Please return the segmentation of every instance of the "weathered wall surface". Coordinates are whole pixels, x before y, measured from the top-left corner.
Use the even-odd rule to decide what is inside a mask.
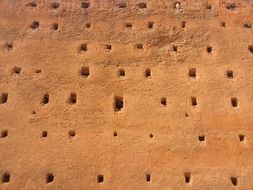
[[[0,5],[0,149],[0,189],[33,189],[142,190],[152,189],[163,190],[192,189],[219,190],[230,189],[253,190],[253,184],[253,82],[252,60],[253,56],[253,32],[251,27],[253,2],[249,0],[228,1],[218,0],[175,1],[171,0],[133,0],[53,1],[1,0]]]

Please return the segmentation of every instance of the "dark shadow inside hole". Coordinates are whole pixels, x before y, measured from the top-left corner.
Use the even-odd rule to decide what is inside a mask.
[[[21,70],[21,68],[16,66],[12,69],[12,72],[15,74],[20,74]]]
[[[2,93],[1,98],[0,104],[3,104],[7,103],[8,99],[8,93]]]
[[[186,21],[182,21],[181,23],[181,27],[184,28],[186,27]]]
[[[149,182],[151,181],[151,174],[146,174],[146,181]]]
[[[126,23],[125,27],[126,25],[126,27],[131,29],[132,27],[132,23]]]
[[[205,135],[201,135],[197,138],[199,138],[199,141],[205,141]]]
[[[234,3],[228,3],[226,6],[227,9],[230,10],[234,10],[236,8],[236,4]]]
[[[233,71],[232,70],[228,70],[227,73],[227,77],[231,79],[234,78]]]
[[[114,109],[116,112],[121,110],[122,109],[124,105],[123,101],[123,97],[115,96],[114,99]]]
[[[196,68],[190,68],[189,71],[189,76],[193,78],[196,78]]]
[[[252,24],[250,23],[245,23],[244,26],[246,28],[252,28]]]
[[[74,130],[70,130],[69,132],[69,136],[72,137],[74,137],[76,135],[76,131]]]
[[[111,51],[112,47],[112,45],[108,44],[106,45],[105,46],[108,51]]]
[[[114,135],[116,137],[118,134],[115,130],[113,133],[113,137]]]
[[[138,7],[141,9],[147,8],[147,4],[143,2],[142,2],[138,4]]]
[[[154,27],[154,22],[148,22],[148,28],[151,29]]]
[[[206,9],[211,10],[212,9],[212,5],[208,4],[207,6],[206,4]]]
[[[49,102],[49,94],[45,94],[42,99],[41,103],[44,104],[48,104]]]
[[[146,68],[145,75],[146,79],[147,78],[151,77],[151,69],[150,68]]]
[[[51,3],[51,8],[56,9],[60,7],[60,3],[56,2],[52,2],[54,3]]]
[[[221,22],[221,26],[224,27],[226,27],[226,22],[222,21],[224,22]]]
[[[192,106],[197,106],[197,101],[196,97],[191,97]]]
[[[118,70],[118,74],[120,77],[124,77],[125,75],[125,70],[124,69],[120,69]]]
[[[174,45],[173,44],[172,49],[174,52],[177,52],[177,47],[178,46]]]
[[[58,23],[53,23],[51,27],[52,30],[58,30]]]
[[[81,5],[81,7],[85,9],[89,8],[90,5],[89,2],[82,2]]]
[[[79,48],[80,53],[88,51],[87,50],[87,44],[81,44]]]
[[[160,103],[164,106],[168,105],[167,104],[167,98],[166,97],[162,97],[160,101]]]
[[[5,172],[2,177],[2,183],[9,183],[10,179],[10,174],[7,172]]]
[[[121,8],[126,8],[127,4],[124,2],[122,2],[118,4],[118,7]]]
[[[85,24],[86,28],[90,28],[91,27],[91,23],[87,23]]]
[[[244,141],[245,137],[245,135],[240,134],[239,137],[240,141]]]
[[[42,131],[42,133],[41,137],[47,137],[47,131]]]
[[[88,77],[90,75],[89,71],[89,67],[85,66],[84,65],[81,69],[81,75],[85,77]]]
[[[149,136],[150,138],[154,138],[152,137],[154,136],[151,132]]]
[[[52,173],[48,173],[46,179],[46,183],[52,183],[54,180],[54,175]]]
[[[8,130],[3,130],[1,133],[1,138],[4,138],[8,136]]]
[[[25,5],[28,7],[33,7],[33,8],[37,7],[37,3],[33,1]]]
[[[190,172],[186,172],[185,174],[184,172],[185,182],[186,183],[190,183],[191,177],[191,173]]]
[[[69,99],[69,103],[72,104],[76,104],[77,100],[77,96],[76,93],[71,93]]]
[[[231,177],[230,179],[233,186],[237,186],[238,182],[237,177]]]
[[[41,69],[37,69],[36,68],[35,73],[41,73]]]
[[[136,44],[136,48],[139,49],[143,49],[143,44]]]
[[[100,174],[97,176],[97,183],[103,183],[104,181],[104,176]]]
[[[238,105],[237,98],[236,97],[232,97],[231,100],[232,107],[237,107]]]
[[[39,28],[39,22],[37,21],[33,21],[31,25],[29,26],[34,30],[36,29]]]
[[[9,42],[7,42],[6,44],[5,42],[4,48],[8,50],[8,51],[12,49],[13,49],[13,43]]]
[[[252,54],[253,52],[253,45],[249,45],[248,48],[248,49]]]
[[[207,50],[208,53],[212,53],[212,47],[211,46],[207,46],[206,50]]]

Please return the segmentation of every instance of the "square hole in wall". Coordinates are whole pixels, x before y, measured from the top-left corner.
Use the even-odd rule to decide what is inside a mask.
[[[197,98],[195,97],[191,97],[192,106],[195,106],[193,107],[197,106]]]
[[[137,45],[136,43],[136,48],[139,49],[143,49],[143,44],[139,43]]]
[[[2,183],[9,183],[10,181],[10,177],[11,177],[9,173],[7,172],[5,172],[2,176]]]
[[[154,26],[154,22],[148,22],[148,29],[152,29]]]
[[[4,104],[7,103],[8,99],[8,93],[2,93],[1,95],[0,104]]]
[[[42,99],[41,101],[41,105],[42,103],[44,105],[49,103],[49,94],[45,94]]]
[[[90,3],[88,2],[83,2],[82,1],[81,6],[83,9],[88,9],[90,7]]]
[[[54,177],[53,173],[48,173],[46,177],[46,183],[52,183],[54,181]]]
[[[194,78],[196,78],[196,68],[190,68],[189,71],[189,77]]]
[[[84,43],[80,45],[79,50],[80,53],[86,52],[88,49],[87,45],[88,44]]]
[[[111,51],[112,49],[112,45],[108,44],[107,45],[106,43],[105,48],[107,51]]]
[[[132,29],[133,26],[132,23],[129,22],[125,24],[125,27],[131,29]]]
[[[199,141],[202,141],[200,142],[205,141],[205,135],[201,135],[197,138],[199,138]]]
[[[232,70],[228,70],[227,72],[227,76],[229,79],[233,79],[234,78],[234,74]]]
[[[12,70],[12,73],[17,74],[17,75],[21,73],[21,67],[19,67],[15,66]]]
[[[1,138],[4,138],[8,136],[8,130],[5,130],[1,131]]]
[[[142,2],[138,4],[138,6],[140,9],[144,9],[147,8],[147,3],[143,2]]]
[[[188,183],[186,184],[190,183],[191,179],[191,173],[189,172],[185,172],[184,175],[185,179],[185,183]]]
[[[245,135],[240,134],[239,137],[239,139],[241,142],[245,140]]]
[[[237,177],[234,177],[234,176],[230,178],[230,180],[233,186],[237,186],[238,185],[238,181]]]
[[[127,7],[127,4],[124,2],[121,2],[117,4],[118,8],[122,8],[120,9],[125,8]]]
[[[89,71],[89,67],[87,66],[83,66],[81,69],[81,73],[80,71],[81,76],[85,77],[89,77],[90,73]]]
[[[161,105],[166,106],[167,104],[167,98],[166,97],[162,97],[160,101]]]
[[[119,69],[118,72],[118,76],[121,77],[125,77],[125,70],[123,69]]]
[[[146,68],[145,72],[145,76],[146,78],[150,78],[152,73],[151,74],[151,69],[150,68]]]
[[[232,107],[237,107],[238,105],[238,101],[236,97],[232,97],[231,99],[231,103]]]
[[[76,93],[71,93],[69,97],[69,103],[72,104],[76,104],[77,100],[77,96]]]
[[[97,183],[103,183],[104,181],[104,176],[100,174],[97,176]]]
[[[48,134],[47,131],[42,131],[41,137],[43,138],[47,137]]]
[[[151,174],[146,174],[146,180],[147,182],[151,182]]]
[[[123,108],[124,105],[123,98],[124,97],[116,96],[114,98],[114,111],[118,112],[119,111]]]

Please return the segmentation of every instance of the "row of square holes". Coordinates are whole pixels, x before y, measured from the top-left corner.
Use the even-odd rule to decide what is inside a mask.
[[[2,183],[9,183],[11,178],[11,177],[10,173],[6,172],[2,175]],[[47,173],[46,178],[46,183],[49,184],[53,182],[55,178],[54,174],[52,173]],[[186,184],[190,184],[191,180],[191,172],[185,172],[184,175],[184,180]],[[238,180],[236,176],[232,176],[231,178],[230,176],[230,181],[233,186],[237,186],[238,184]],[[104,180],[104,175],[100,174],[98,175],[97,176],[97,183],[103,183],[105,179]],[[145,177],[147,182],[151,182],[151,175],[149,172]]]
[[[30,26],[31,29],[35,30],[39,28],[40,26],[40,22],[38,21],[33,21]],[[52,24],[51,24],[50,28],[52,29],[50,30],[54,30],[56,31],[60,28],[59,27],[58,23],[54,23]],[[125,27],[131,29],[133,28],[133,24],[129,22],[128,22],[124,24]],[[148,22],[147,24],[147,28],[150,29],[154,28],[154,22]],[[243,25],[243,27],[248,28],[252,28],[252,24],[248,22]],[[181,27],[184,28],[186,27],[186,21],[182,21],[181,23]],[[87,28],[91,28],[91,23],[86,23],[85,26]],[[220,23],[222,27],[226,27],[226,23],[224,21]]]
[[[78,51],[80,53],[87,52],[88,50],[88,45],[84,43],[79,46]],[[8,52],[12,50],[14,45],[12,42],[9,42],[5,43],[3,47],[8,51]],[[137,43],[136,45],[135,43],[135,48],[139,49],[143,49],[144,47],[145,46],[141,43]],[[207,46],[206,49],[207,53],[210,54],[213,52],[213,47],[211,46]],[[110,44],[107,44],[106,43],[105,48],[109,53],[112,49],[112,45]],[[248,49],[250,53],[253,53],[253,45],[248,45]],[[172,48],[173,51],[176,52],[178,51],[178,47],[175,45],[173,45]]]
[[[89,1],[86,1],[82,2],[80,7],[84,9],[87,9],[91,7],[90,3]],[[230,10],[235,10],[236,6],[236,4],[234,3],[227,3],[226,6],[227,9]],[[58,2],[54,2],[50,4],[50,7],[53,9],[58,9],[60,7],[60,3]],[[141,9],[146,9],[147,7],[147,3],[145,2],[141,2],[137,4],[137,7]],[[175,1],[173,5],[173,8],[177,10],[181,8],[181,2],[179,1]],[[117,7],[122,9],[127,7],[127,3],[125,2],[121,2],[116,4]],[[37,6],[37,2],[35,1],[33,1],[25,5],[28,7],[36,8]],[[206,5],[206,9],[210,10],[212,9],[212,5],[208,4]]]
[[[86,78],[89,77],[90,73],[89,67],[85,66],[83,66],[80,71],[80,75]],[[190,78],[195,79],[197,78],[197,72],[196,68],[190,68],[188,74]],[[14,75],[15,74],[19,75],[21,72],[22,68],[15,65],[11,71]],[[147,78],[151,78],[152,76],[152,72],[150,68],[146,68],[145,73],[144,71],[144,76]],[[234,74],[233,70],[227,70],[226,73],[227,78],[232,79],[234,78]],[[126,75],[126,74],[125,70],[121,68],[121,69],[118,70],[118,76],[121,77],[125,77]],[[36,71],[35,69],[35,73],[41,73],[41,69],[37,69]]]
[[[122,110],[124,105],[123,97],[119,96],[115,96],[114,99],[114,111],[118,112]],[[231,100],[231,106],[235,108],[238,106],[238,101],[236,97],[232,97]],[[195,97],[191,97],[191,103],[193,107],[196,107],[198,105],[197,100],[197,98]],[[166,106],[167,106],[167,99],[166,97],[162,97],[160,100],[161,105]]]
[[[8,131],[9,130],[2,130],[1,133],[0,137],[3,138],[7,138],[9,134]],[[75,130],[71,130],[68,132],[68,136],[71,138],[75,137],[76,136],[76,132]],[[206,141],[206,137],[203,133],[202,135],[199,135],[198,138],[199,141],[202,142]],[[48,136],[48,132],[44,130],[43,130],[41,134],[41,138],[47,138]],[[245,135],[241,134],[238,135],[239,139],[240,142],[244,142],[245,138]],[[116,131],[114,131],[113,134],[114,137],[117,137],[118,136],[118,132]],[[149,136],[151,138],[155,137],[154,136],[154,134],[150,133]]]
[[[88,50],[88,45],[84,43],[85,44],[81,44],[78,50],[79,50],[80,53],[85,52],[89,51]],[[211,54],[213,51],[213,47],[211,46],[207,46],[206,48],[206,52],[209,54]],[[145,46],[141,43],[137,43],[139,44],[135,44],[135,47],[138,49],[143,49],[144,47]],[[107,44],[106,43],[105,48],[107,51],[111,51],[112,50],[112,46],[111,44]],[[250,53],[253,53],[253,45],[248,45],[248,49]],[[175,45],[173,45],[172,48],[173,51],[176,52],[178,51],[178,47]]]
[[[114,111],[118,112],[122,109],[124,104],[123,97],[119,96],[115,96],[114,99]],[[77,96],[76,93],[71,93],[69,97],[68,102],[71,104],[76,104],[77,100]],[[0,99],[0,104],[6,104],[8,100],[8,93],[2,93]],[[45,94],[42,99],[41,104],[44,105],[48,104],[49,102],[49,94]],[[238,101],[236,97],[232,97],[231,99],[231,103],[232,107],[237,107],[238,105]],[[198,105],[196,97],[191,97],[191,103],[193,107],[196,107]],[[166,106],[167,106],[167,99],[166,97],[162,97],[160,100],[161,105]]]

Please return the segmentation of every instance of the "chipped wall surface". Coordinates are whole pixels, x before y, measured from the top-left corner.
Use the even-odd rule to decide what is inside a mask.
[[[36,190],[40,189],[135,190],[177,190],[192,189],[219,190],[230,189],[253,190],[253,82],[253,32],[251,23],[252,19],[253,4],[252,0],[183,0],[179,1],[169,0],[60,0],[1,0],[0,5],[0,172],[0,189],[14,189]]]

